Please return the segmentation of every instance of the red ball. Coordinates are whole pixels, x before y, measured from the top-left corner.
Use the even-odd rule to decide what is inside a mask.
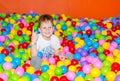
[[[76,22],[74,20],[72,23],[73,28],[74,27],[76,26]]]
[[[78,72],[81,71],[82,71],[82,67],[80,66],[79,66],[76,68]]]
[[[24,45],[20,44],[18,45],[18,49],[23,48],[23,46]]]
[[[94,49],[94,50],[91,51],[96,54],[97,55],[98,55],[98,51]]]
[[[60,81],[58,77],[57,76],[53,76],[50,80],[51,81]]]
[[[12,52],[13,52],[15,48],[13,47],[15,46],[9,46],[9,47],[11,51]]]
[[[60,81],[69,81],[66,76],[62,76],[61,78],[60,76]]]
[[[110,51],[109,50],[105,49],[103,53],[106,55],[110,54]]]
[[[86,33],[89,37],[92,33],[92,30],[87,30]]]
[[[28,30],[32,31],[32,26],[28,26],[27,29]]]
[[[1,53],[5,54],[6,56],[10,53],[9,52],[8,50],[4,48],[5,49],[2,49]]]
[[[35,70],[35,74],[39,76],[43,73],[42,72],[41,70],[37,70],[36,72]]]
[[[59,56],[55,55],[53,57],[55,60],[57,64],[58,60],[59,62],[60,60]]]
[[[25,49],[27,48],[29,44],[27,42],[23,42],[22,44],[22,48]]]
[[[24,24],[23,23],[19,23],[19,27],[22,28],[24,28]]]
[[[22,66],[24,70],[25,72],[28,66],[29,68],[30,66],[30,64],[26,63]]]
[[[29,26],[33,26],[34,24],[35,23],[31,22],[30,21]]]
[[[69,51],[74,54],[75,52],[75,47],[71,46],[73,47],[69,47]]]
[[[116,27],[112,27],[112,31],[116,32],[115,31],[117,30]]]
[[[72,59],[71,62],[72,65],[77,65],[78,64],[78,60],[74,59]]]
[[[0,81],[4,81],[1,77],[0,80]]]
[[[18,36],[22,36],[23,32],[22,34],[22,30],[18,30],[17,33]]]

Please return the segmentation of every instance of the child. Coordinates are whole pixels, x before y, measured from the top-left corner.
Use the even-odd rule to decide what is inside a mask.
[[[31,55],[32,56],[31,65],[37,70],[41,69],[40,68],[41,63],[41,59],[37,56],[38,52],[38,51],[43,53],[43,56],[46,56],[48,58],[52,57],[54,55],[58,55],[62,61],[63,60],[66,58],[64,56],[60,55],[60,50],[59,52],[60,45],[59,38],[57,36],[53,35],[54,28],[53,25],[53,20],[52,16],[45,14],[46,15],[41,15],[39,19],[39,26],[40,24],[39,28],[40,34],[36,34],[34,31],[34,30],[33,28],[32,35],[32,40]]]

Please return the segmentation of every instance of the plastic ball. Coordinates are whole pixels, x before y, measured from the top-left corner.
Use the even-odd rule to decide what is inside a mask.
[[[81,55],[77,53],[75,54],[74,55],[74,59],[78,60],[78,62],[81,58]]]
[[[3,65],[3,69],[7,70],[11,70],[12,68],[12,64],[9,62],[5,62]]]
[[[100,75],[100,70],[97,68],[93,68],[91,71],[91,75],[94,77],[99,77]]]
[[[109,81],[110,80],[115,81],[115,78],[116,74],[114,72],[110,71],[106,74],[106,79]]]
[[[5,74],[0,74],[0,78],[4,80],[2,81],[7,81],[8,80],[8,76]]]
[[[81,77],[77,77],[76,76],[75,81],[86,81]]]
[[[85,74],[89,74],[91,72],[92,68],[90,65],[87,65],[83,66],[83,71]]]
[[[6,56],[4,60],[7,62],[11,62],[12,60],[13,59],[9,56],[7,56],[7,58]]]
[[[74,65],[70,65],[68,68],[68,72],[69,71],[75,72],[76,71],[76,67]]]
[[[6,39],[6,37],[4,36],[0,36],[0,42],[4,42]]]
[[[115,77],[115,81],[120,81],[120,75],[118,75]]]
[[[67,80],[74,80],[76,76],[77,75],[73,72],[70,72],[70,71],[64,75],[69,79]]]
[[[50,59],[49,57],[49,63],[51,64],[55,64],[55,60],[52,56]]]
[[[5,54],[6,56],[10,53],[9,52],[8,50],[4,48],[4,49],[1,50],[1,53]]]
[[[68,72],[68,70],[66,66],[61,66],[62,72],[64,74]]]
[[[59,78],[57,76],[53,76],[50,80],[51,81],[59,81]]]
[[[60,81],[69,81],[66,76],[61,76],[60,79]]]
[[[19,74],[17,75],[22,76],[24,72],[24,69],[21,67],[17,67],[15,70],[15,74]]]
[[[26,71],[27,72],[30,74],[33,74],[35,71],[34,67],[31,66],[27,68]]]
[[[58,68],[55,68],[55,75],[58,76],[62,75],[62,69],[60,67],[56,67]]]
[[[57,62],[57,67],[63,66],[64,64],[64,62],[60,61]]]
[[[43,65],[41,68],[42,73],[43,72],[46,72],[49,68],[49,66],[47,65]]]

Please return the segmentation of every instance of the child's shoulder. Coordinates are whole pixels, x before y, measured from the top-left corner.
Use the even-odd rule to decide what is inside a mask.
[[[55,39],[58,40],[60,39],[55,35],[52,35],[51,38],[55,40]]]

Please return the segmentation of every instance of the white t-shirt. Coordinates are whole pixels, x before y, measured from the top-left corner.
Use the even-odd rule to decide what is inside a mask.
[[[43,53],[44,56],[49,56],[47,55],[52,54],[53,55],[55,50],[58,50],[60,47],[60,42],[58,37],[54,35],[52,35],[50,40],[45,40],[42,36],[40,33],[37,41],[37,50]]]

